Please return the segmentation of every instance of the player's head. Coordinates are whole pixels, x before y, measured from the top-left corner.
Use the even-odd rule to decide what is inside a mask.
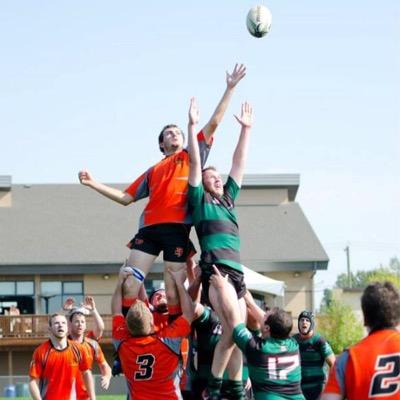
[[[298,321],[298,329],[300,333],[301,334],[305,336],[313,332],[315,324],[315,320],[314,315],[311,311],[304,310],[299,314]]]
[[[149,302],[152,306],[154,310],[160,313],[164,313],[168,312],[168,307],[166,293],[164,289],[160,288],[152,292],[150,296],[149,297]]]
[[[361,300],[361,305],[364,317],[364,324],[372,331],[387,328],[395,328],[400,322],[400,295],[398,289],[390,282],[375,282],[368,285],[364,291]]]
[[[173,124],[169,124],[164,126],[161,131],[158,137],[158,141],[160,150],[163,154],[172,154],[182,149],[183,147],[185,137],[182,131],[177,125]]]
[[[136,301],[130,308],[126,316],[126,322],[128,329],[132,336],[145,336],[150,334],[154,332],[154,323],[153,316],[150,310],[146,304],[140,300],[136,300]]]
[[[59,339],[62,339],[67,336],[68,332],[68,327],[67,320],[65,316],[61,314],[52,314],[49,319],[49,330],[50,334]]]
[[[269,327],[269,334],[272,338],[281,339],[285,339],[289,337],[291,331],[293,326],[293,322],[291,317],[289,313],[278,307],[274,307],[268,312],[266,314],[265,324]]]
[[[86,318],[84,313],[78,309],[78,310],[74,311],[74,309],[69,315],[70,327],[70,331],[73,336],[78,335],[76,336],[83,335],[86,330]]]
[[[216,197],[221,197],[223,194],[223,182],[221,176],[214,166],[210,166],[202,169],[202,179],[203,185],[205,190]]]

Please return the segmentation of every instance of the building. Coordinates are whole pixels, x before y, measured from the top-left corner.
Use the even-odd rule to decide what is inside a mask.
[[[145,203],[142,201],[127,208],[111,201],[91,190],[78,184],[43,184],[13,185],[10,176],[0,176],[0,314],[12,304],[17,305],[23,315],[37,315],[31,321],[32,328],[25,329],[22,336],[40,322],[33,321],[39,315],[58,311],[66,297],[73,296],[78,302],[87,294],[94,296],[99,311],[103,314],[110,314],[110,299],[118,269],[128,254],[128,250],[125,245],[137,231],[138,220]],[[284,297],[266,296],[266,302],[283,306],[295,316],[303,309],[314,309],[313,296],[313,278],[317,270],[327,269],[328,257],[300,206],[295,200],[299,185],[299,175],[294,174],[245,175],[242,191],[237,203],[242,245],[242,264],[273,279],[284,281],[286,285]],[[0,357],[5,350],[12,359],[13,372],[4,364],[0,364],[0,375],[26,373],[33,346],[37,344],[38,340],[24,341],[25,345],[15,336],[13,341],[0,340]],[[149,286],[158,287],[162,281],[162,262],[158,259],[148,280]],[[128,185],[111,185],[123,189]],[[10,356],[10,352],[18,352],[18,356]],[[193,240],[198,247],[193,231]]]

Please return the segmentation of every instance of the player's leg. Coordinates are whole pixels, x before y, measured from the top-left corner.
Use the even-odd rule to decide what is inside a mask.
[[[170,275],[167,271],[170,269],[173,271],[178,271],[182,269],[186,269],[186,263],[182,263],[167,261],[164,262],[165,267],[164,274],[164,278],[166,294],[168,305],[168,311],[170,316],[178,315],[181,314],[181,309],[177,289],[174,281]]]

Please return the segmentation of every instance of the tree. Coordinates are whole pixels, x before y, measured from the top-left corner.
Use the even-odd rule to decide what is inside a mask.
[[[343,302],[331,299],[328,306],[323,306],[318,317],[319,324],[318,329],[321,333],[329,342],[335,354],[339,354],[346,348],[352,345],[361,339],[364,335],[364,330],[362,324],[358,321],[351,308],[351,307],[343,303]]]

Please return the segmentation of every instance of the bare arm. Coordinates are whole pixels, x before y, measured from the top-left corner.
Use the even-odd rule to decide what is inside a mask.
[[[329,367],[330,368],[332,368],[335,362],[336,358],[334,354],[332,354],[327,357],[326,358],[325,360]]]
[[[125,280],[129,274],[125,269],[125,263],[120,269],[116,286],[112,297],[111,304],[111,310],[113,315],[118,315],[122,313],[122,287]]]
[[[237,304],[237,295],[234,289],[228,282],[228,275],[222,276],[218,269],[213,265],[214,273],[210,279],[210,284],[216,289],[218,301],[222,310],[223,316],[228,325],[229,331],[233,331],[233,328],[242,322],[242,321],[239,309],[234,306]]]
[[[90,311],[94,319],[94,323],[93,332],[96,338],[100,338],[102,335],[105,327],[104,322],[96,307],[94,299],[90,296],[86,296],[84,301],[83,306]]]
[[[246,72],[246,67],[242,64],[236,64],[231,75],[226,71],[226,88],[222,97],[209,121],[207,123],[202,130],[206,140],[208,144],[221,121],[229,104],[232,95],[235,87],[240,80],[245,76]]]
[[[188,132],[188,143],[189,163],[190,167],[189,172],[189,184],[194,187],[199,185],[201,182],[201,163],[200,152],[196,134],[195,128],[198,123],[199,119],[199,112],[195,98],[191,98],[190,103],[189,113]]]
[[[232,165],[231,170],[229,175],[234,179],[238,186],[241,186],[247,155],[247,152],[250,135],[250,132],[252,124],[252,106],[246,102],[242,104],[240,117],[235,115],[236,120],[238,121],[241,126],[241,130],[238,142],[235,150],[233,156]]]
[[[41,400],[42,398],[40,394],[39,385],[39,379],[31,378],[29,382],[29,388],[30,394],[34,400]]]
[[[107,362],[106,361],[103,363],[99,364],[99,367],[101,375],[101,387],[105,390],[107,390],[109,386],[112,373],[111,369]]]
[[[127,193],[115,188],[113,188],[104,184],[100,183],[93,179],[93,177],[89,171],[84,170],[79,172],[78,176],[81,184],[89,187],[95,190],[99,193],[108,198],[118,203],[123,205],[127,205],[133,202],[133,197]]]
[[[246,305],[248,312],[248,324],[250,328],[254,330],[259,329],[264,320],[265,316],[265,312],[256,304],[253,297],[249,291],[247,290],[245,295],[244,297],[246,304]],[[249,324],[250,320],[252,322],[251,327]]]
[[[185,269],[181,269],[177,271],[173,271],[169,269],[168,272],[171,276],[175,283],[178,293],[180,304],[182,311],[183,316],[190,324],[194,318],[194,305],[184,285],[186,278],[186,273]]]
[[[92,373],[90,369],[83,371],[82,374],[85,386],[89,396],[90,400],[92,400],[96,399],[95,391],[94,387],[94,383]]]

